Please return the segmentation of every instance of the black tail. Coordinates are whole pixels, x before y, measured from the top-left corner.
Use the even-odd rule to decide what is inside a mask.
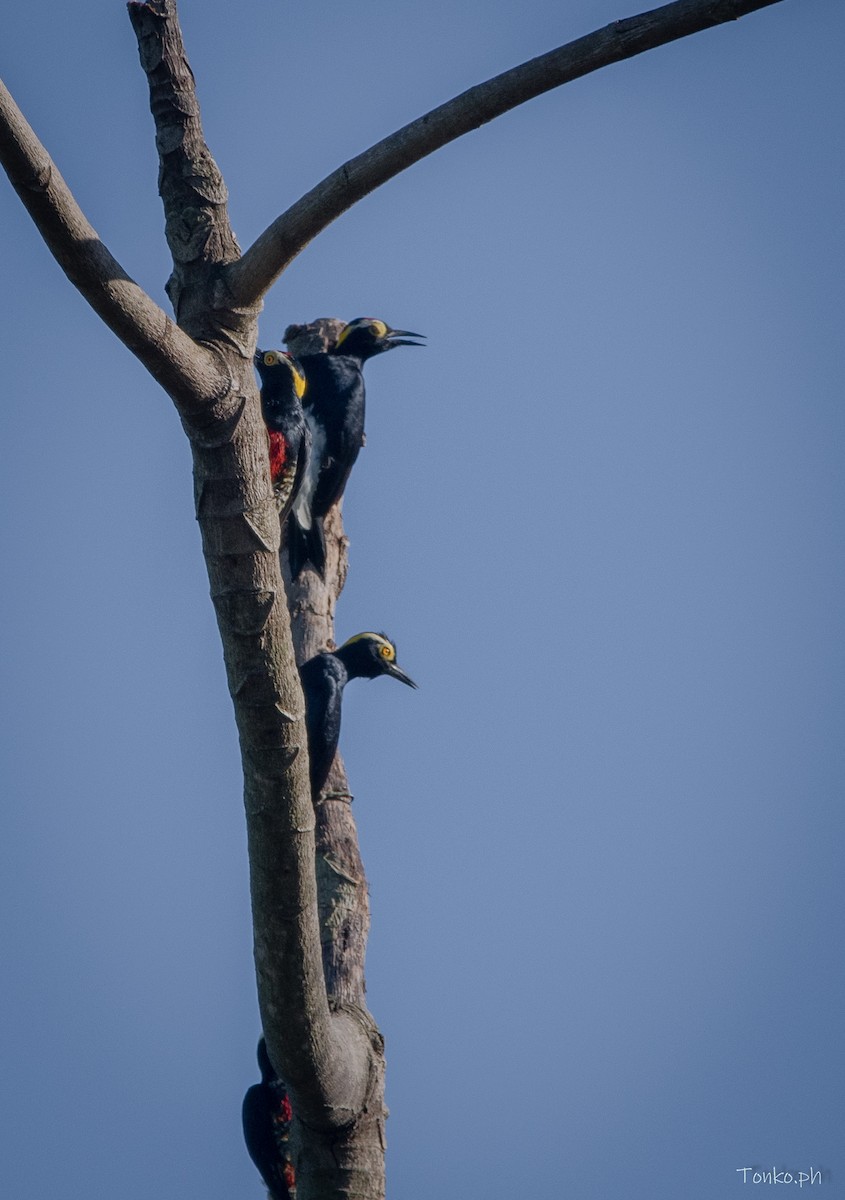
[[[325,578],[326,550],[322,518],[314,517],[310,529],[302,528],[297,519],[295,513],[291,512],[285,526],[285,542],[288,554],[292,579],[296,580],[301,572],[309,562],[322,578]]]

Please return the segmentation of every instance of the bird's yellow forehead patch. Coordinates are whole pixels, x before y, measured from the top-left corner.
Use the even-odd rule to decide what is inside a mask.
[[[389,330],[388,326],[382,321],[375,319],[360,319],[351,322],[345,326],[338,337],[336,345],[340,346],[354,329],[369,328],[377,339],[381,339],[385,337]]]
[[[368,640],[376,644],[379,648],[379,654],[387,661],[394,661],[396,657],[396,649],[387,639],[373,632],[362,632],[347,640],[343,645],[348,646],[363,640]]]

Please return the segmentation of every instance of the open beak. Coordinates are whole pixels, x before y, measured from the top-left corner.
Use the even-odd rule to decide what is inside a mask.
[[[405,345],[410,346],[424,346],[424,340],[427,335],[422,335],[409,331],[389,329],[385,336],[388,342],[388,348]],[[413,341],[408,339],[424,339]]]
[[[390,676],[399,680],[415,690],[419,686],[404,672],[400,668],[394,664],[389,664],[387,668],[387,672]]]

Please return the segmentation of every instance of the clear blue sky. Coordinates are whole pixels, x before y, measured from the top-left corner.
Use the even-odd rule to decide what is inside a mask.
[[[388,630],[420,691],[363,682],[348,691],[342,741],[372,890],[369,1003],[387,1038],[390,1199],[722,1200],[749,1195],[737,1168],[824,1169],[823,1197],[845,1196],[842,919],[843,901],[843,211],[844,7],[839,0],[789,1],[589,77],[515,111],[418,165],[342,218],[295,263],[267,300],[260,340],[272,346],[290,321],[370,315],[428,334],[429,346],[369,364],[368,442],[346,494],[352,572],[339,608],[338,637],[369,628]],[[0,830],[3,987],[0,1196],[94,1200],[262,1200],[261,1184],[242,1147],[238,1115],[257,1035],[238,748],[193,514],[189,451],[169,401],[62,277],[10,188],[0,187],[2,302],[3,801]],[[229,183],[233,224],[244,247],[287,205],[347,157],[465,87],[635,9],[621,0],[392,0],[345,5],[181,0],[182,20],[210,145]],[[128,271],[161,302],[168,266],[145,81],[122,2],[30,0],[5,12],[2,73],[100,233]]]

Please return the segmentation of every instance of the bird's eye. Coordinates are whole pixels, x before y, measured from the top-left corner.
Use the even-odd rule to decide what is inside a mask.
[[[395,651],[392,646],[385,644],[380,647],[380,655],[388,661],[392,661],[395,657]]]
[[[275,365],[279,362],[278,355],[274,352],[269,352],[264,355],[264,365],[269,366]]]
[[[373,320],[371,323],[371,330],[376,339],[382,339],[388,334],[388,327],[384,322],[377,320]]]

